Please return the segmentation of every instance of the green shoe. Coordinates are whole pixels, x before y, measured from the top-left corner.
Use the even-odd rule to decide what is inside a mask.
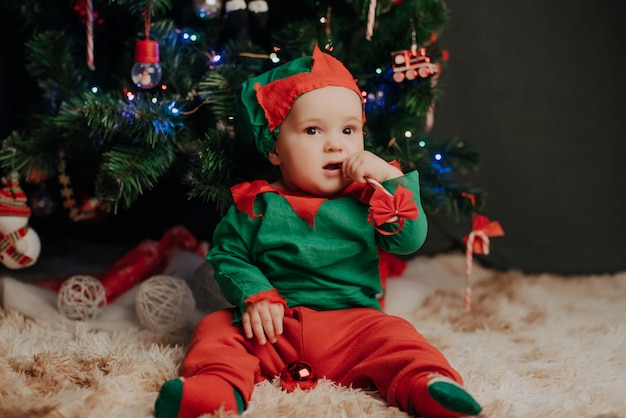
[[[162,385],[155,403],[155,418],[176,418],[179,412],[182,398],[183,384],[183,378],[175,378],[167,381]]]
[[[482,407],[459,385],[455,382],[448,378],[441,376],[431,379],[428,383],[428,390],[431,397],[448,410],[462,414],[473,416],[477,415],[482,411]]]

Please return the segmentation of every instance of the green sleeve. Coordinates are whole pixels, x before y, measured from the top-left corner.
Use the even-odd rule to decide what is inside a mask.
[[[414,195],[413,200],[416,204],[418,209],[418,216],[416,220],[405,219],[404,225],[398,233],[390,235],[377,234],[377,242],[380,248],[388,252],[401,255],[414,253],[422,246],[426,239],[428,228],[427,218],[422,206],[420,195],[419,176],[418,171],[411,171],[403,176],[383,182],[382,184],[387,190],[393,194],[399,185],[408,188]],[[397,224],[381,225],[381,229],[392,231],[398,228]]]
[[[216,228],[213,237],[213,245],[207,257],[215,272],[215,278],[227,300],[236,307],[234,322],[239,324],[245,307],[245,301],[249,296],[257,295],[261,292],[272,290],[272,286],[266,277],[256,266],[249,246],[252,242],[262,218],[253,219],[248,215],[238,210],[233,205]]]

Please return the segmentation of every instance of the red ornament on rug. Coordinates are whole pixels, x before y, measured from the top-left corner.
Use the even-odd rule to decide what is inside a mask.
[[[297,388],[304,390],[308,390],[314,388],[317,384],[317,377],[315,373],[313,373],[312,368],[309,364],[299,361],[295,361],[286,366],[286,368],[280,373],[280,385],[282,389],[288,392],[292,392]]]
[[[180,225],[171,228],[165,232],[159,241],[145,240],[128,252],[103,274],[94,276],[100,280],[106,291],[106,300],[109,305],[133,287],[148,278],[162,273],[174,249],[181,249],[194,252],[205,258],[208,248],[208,244],[197,240],[190,231]],[[44,280],[36,283],[38,286],[58,292],[66,278],[52,280]]]

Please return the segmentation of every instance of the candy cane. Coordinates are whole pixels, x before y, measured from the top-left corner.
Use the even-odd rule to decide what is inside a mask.
[[[428,109],[425,121],[425,125],[424,129],[426,133],[429,133],[432,129],[434,125],[434,120],[435,102],[433,98]],[[440,64],[438,71],[432,75],[430,79],[431,87],[435,88],[438,82],[439,75],[441,70]]]
[[[489,239],[485,232],[481,230],[473,231],[469,234],[466,244],[466,255],[465,266],[466,266],[465,273],[465,295],[464,299],[465,303],[465,312],[471,312],[471,303],[472,293],[471,289],[472,285],[471,276],[473,260],[473,244],[477,236],[482,240],[482,253],[486,255],[489,254]]]
[[[87,61],[87,65],[90,70],[95,70],[94,59],[94,53],[93,30],[93,7],[92,0],[86,0],[86,17],[87,15],[86,24],[87,50],[87,55],[86,53]]]
[[[374,29],[375,17],[376,12],[377,0],[370,0],[367,19],[366,36],[366,40],[370,41],[372,37]]]

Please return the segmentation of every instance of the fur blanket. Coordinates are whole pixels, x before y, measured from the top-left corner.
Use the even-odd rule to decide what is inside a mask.
[[[484,407],[483,417],[626,417],[626,326],[626,273],[607,276],[582,277],[530,276],[515,272],[497,272],[474,265],[473,309],[469,314],[463,310],[464,258],[459,254],[412,258],[402,277],[388,279],[386,311],[410,320],[421,333],[442,351],[465,378],[467,388]],[[28,318],[16,311],[0,309],[0,417],[95,417],[150,417],[160,384],[175,375],[184,353],[187,335],[162,335],[133,326],[107,331],[97,330],[83,323]],[[260,383],[256,389],[245,417],[408,417],[403,413],[387,405],[376,394],[337,385],[322,379],[312,391],[281,392],[276,381]]]

